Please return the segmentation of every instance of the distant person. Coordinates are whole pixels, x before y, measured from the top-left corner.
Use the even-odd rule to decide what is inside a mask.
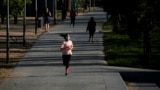
[[[51,13],[48,8],[46,8],[44,15],[45,30],[47,32],[49,32],[50,24],[49,26],[50,22]]]
[[[70,25],[73,25],[74,28],[75,22],[76,13],[74,8],[72,8],[70,12],[70,17],[71,21]]]
[[[60,37],[61,35],[64,39],[63,43],[61,44],[60,49],[62,52],[63,65],[65,66],[65,74],[67,77],[69,70],[69,64],[71,57],[72,53],[73,45],[72,41],[70,39],[70,35],[68,34],[60,34]]]
[[[96,30],[96,23],[93,17],[91,17],[88,23],[87,27],[87,31],[89,31],[89,42],[92,42],[93,44],[93,40],[94,34]]]

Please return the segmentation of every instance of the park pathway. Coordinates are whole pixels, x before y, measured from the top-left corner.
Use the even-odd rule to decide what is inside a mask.
[[[57,25],[52,28],[51,29],[49,33],[43,33],[39,38],[37,41],[16,66],[13,71],[10,77],[6,78],[4,82],[0,85],[0,90],[127,90],[126,84],[124,82],[119,73],[119,68],[116,67],[106,66],[106,62],[104,61],[103,46],[102,33],[98,32],[100,31],[103,24],[106,20],[106,15],[101,8],[94,8],[96,9],[92,12],[88,12],[83,14],[76,17],[76,24],[74,28],[70,26],[69,22],[70,22],[68,18],[62,23]],[[74,45],[73,55],[70,63],[70,71],[68,75],[69,76],[65,76],[64,70],[64,66],[62,65],[61,54],[59,47],[63,40],[64,39],[58,35],[61,33],[70,33],[71,39],[73,41]],[[88,42],[88,32],[86,32],[86,29],[87,23],[92,15],[95,19],[97,23],[97,27],[94,40],[94,43],[92,43]]]

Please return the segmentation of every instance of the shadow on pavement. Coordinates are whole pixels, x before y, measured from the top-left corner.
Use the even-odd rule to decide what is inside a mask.
[[[139,82],[144,83],[156,83],[160,88],[160,72],[147,72],[143,71],[137,72],[139,71],[135,72],[137,71],[133,72],[120,72],[121,75],[124,80],[125,81],[134,82],[138,82],[141,83]]]

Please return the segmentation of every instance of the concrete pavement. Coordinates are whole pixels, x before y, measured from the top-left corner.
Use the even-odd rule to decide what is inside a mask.
[[[0,85],[0,90],[127,90],[127,87],[119,72],[122,71],[147,71],[154,72],[154,70],[135,69],[131,68],[123,68],[108,66],[106,66],[106,62],[104,61],[103,46],[102,34],[98,31],[101,30],[102,25],[105,21],[106,20],[106,16],[104,12],[99,8],[95,8],[95,11],[86,13],[82,15],[76,17],[76,23],[74,28],[70,26],[69,22],[70,22],[68,18],[62,23],[57,25],[52,28],[51,29],[49,33],[45,33],[41,35],[37,41],[33,46],[26,54],[22,60],[17,64],[12,73],[10,77],[6,78],[4,82]],[[71,59],[70,66],[70,70],[68,76],[65,76],[64,70],[64,66],[62,65],[61,54],[59,47],[63,40],[64,39],[58,35],[61,33],[70,33],[71,39],[73,41],[74,45],[73,55]],[[92,15],[95,19],[97,23],[96,31],[94,41],[94,43],[92,43],[88,42],[88,34],[86,31],[86,27],[87,23]],[[156,89],[154,90],[158,90],[160,89]]]

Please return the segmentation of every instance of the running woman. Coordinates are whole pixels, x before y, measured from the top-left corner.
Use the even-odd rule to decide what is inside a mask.
[[[69,70],[69,63],[71,58],[73,46],[72,40],[71,42],[69,34],[61,34],[62,37],[64,37],[64,40],[60,47],[60,49],[62,52],[63,65],[65,66],[65,74],[67,77]]]

